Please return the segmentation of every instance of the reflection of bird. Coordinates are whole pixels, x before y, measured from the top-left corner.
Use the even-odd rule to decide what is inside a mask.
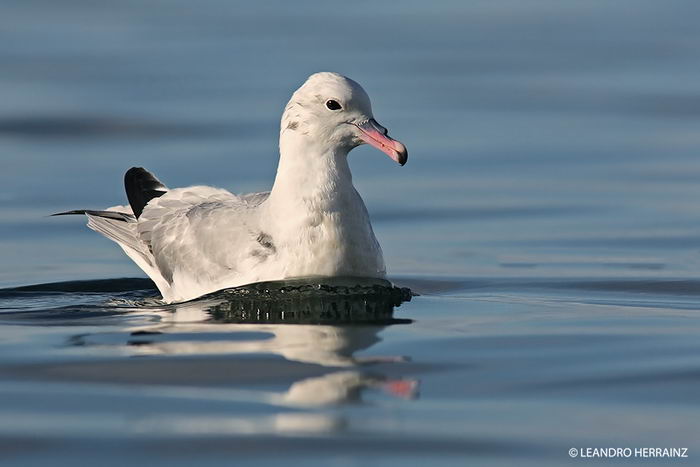
[[[412,379],[393,378],[379,371],[380,367],[373,367],[371,372],[365,369],[371,364],[407,362],[408,358],[400,356],[359,356],[354,355],[381,341],[379,334],[390,323],[410,323],[410,320],[391,320],[392,306],[373,295],[350,296],[346,295],[326,304],[330,306],[353,301],[382,309],[377,324],[366,321],[375,314],[359,314],[357,323],[347,322],[343,325],[286,324],[271,324],[263,319],[261,323],[250,322],[236,323],[211,321],[213,309],[223,306],[221,299],[204,299],[153,310],[161,316],[161,324],[131,332],[126,342],[130,355],[215,355],[272,354],[281,356],[288,361],[321,366],[325,369],[320,376],[305,377],[294,382],[285,393],[268,393],[264,399],[277,404],[300,406],[330,405],[361,401],[363,390],[367,388],[379,389],[395,397],[412,398],[417,395],[417,381]],[[76,336],[70,341],[70,345],[107,345],[115,342],[115,335],[88,334]],[[309,299],[298,298],[286,306],[287,312],[294,314],[301,309],[309,309]],[[236,308],[236,301],[230,298],[223,301],[229,308]],[[248,298],[242,300],[254,306],[256,302]],[[125,341],[118,338],[119,346]],[[265,371],[256,367],[256,372]]]
[[[314,364],[326,367],[349,367],[377,363],[389,363],[406,361],[405,357],[395,356],[355,357],[354,353],[368,348],[381,340],[377,335],[386,326],[350,326],[274,324],[177,324],[172,330],[177,332],[166,332],[162,335],[149,332],[134,336],[129,342],[133,347],[130,352],[137,355],[240,354],[277,354],[290,361]],[[225,331],[230,332],[231,339],[206,340],[206,331],[219,333]],[[187,333],[188,339],[177,339],[180,333]],[[202,339],[195,338],[201,334]]]
[[[403,144],[387,136],[387,131],[374,120],[369,98],[359,84],[336,73],[318,73],[313,75],[294,93],[283,114],[280,137],[280,161],[272,192],[236,196],[225,190],[201,186],[170,190],[143,168],[133,168],[126,173],[125,182],[130,206],[119,206],[103,211],[72,211],[60,214],[87,214],[89,227],[115,241],[155,282],[167,302],[191,299],[209,292],[250,283],[296,277],[323,276],[349,276],[379,278],[385,277],[385,268],[381,250],[372,230],[364,203],[354,187],[347,159],[348,151],[361,144],[367,143],[378,148],[402,165],[406,162],[407,152]]]
[[[237,324],[190,324],[178,323],[174,328],[161,328],[170,331],[161,336],[157,334],[146,334],[130,341],[132,353],[138,355],[154,355],[251,354],[278,354],[287,360],[333,368],[344,367],[343,371],[332,371],[321,376],[305,378],[292,384],[286,392],[270,399],[284,405],[307,406],[333,405],[360,401],[362,392],[365,388],[375,388],[393,396],[408,399],[417,397],[418,381],[411,379],[393,379],[376,371],[366,372],[361,367],[372,364],[405,362],[408,358],[400,356],[378,356],[354,357],[355,352],[367,349],[382,339],[378,335],[386,326],[361,326]],[[233,339],[227,340],[205,340],[208,333],[202,333],[204,329],[218,332],[227,331]],[[187,333],[188,340],[177,340],[179,333]],[[189,306],[187,320],[194,318]],[[241,336],[252,336],[242,341]],[[201,334],[202,339],[192,338]]]
[[[394,308],[412,297],[408,289],[399,289],[386,282],[359,279],[352,287],[344,286],[344,279],[334,278],[316,284],[303,281],[267,282],[220,292],[201,299],[178,304],[137,309],[141,312],[150,311],[160,317],[160,324],[132,331],[124,341],[124,334],[81,334],[70,339],[69,344],[77,346],[112,345],[116,342],[120,349],[137,356],[158,355],[277,355],[297,365],[284,365],[283,379],[298,376],[286,392],[261,394],[266,401],[280,405],[312,406],[359,402],[366,388],[379,389],[395,397],[412,398],[417,396],[417,380],[396,378],[382,372],[386,365],[373,366],[369,371],[369,365],[407,362],[407,356],[355,356],[381,341],[380,333],[390,324],[410,324],[411,320],[393,318]],[[246,378],[264,375],[269,364],[279,371],[279,359],[248,360],[238,359],[239,370],[225,375],[233,382],[243,382]]]
[[[231,339],[214,341],[159,339],[157,334],[141,334],[145,339],[140,338],[133,341],[138,354],[159,353],[169,354],[212,353],[271,353],[281,355],[287,360],[315,364],[327,367],[345,367],[372,363],[405,361],[404,357],[355,357],[354,353],[368,348],[381,340],[378,334],[389,324],[409,324],[411,320],[393,319],[394,307],[402,303],[395,293],[409,291],[392,287],[364,287],[365,293],[358,292],[359,286],[354,288],[355,293],[343,294],[331,291],[323,293],[312,287],[310,291],[292,292],[294,281],[258,284],[241,289],[252,290],[262,287],[268,292],[261,297],[234,294],[235,290],[224,291],[207,298],[169,306],[163,310],[161,331],[170,331],[200,333],[204,328],[213,332],[232,331]],[[346,310],[342,320],[333,322],[326,319],[323,324],[307,324],[311,322],[319,322],[329,309]],[[236,313],[240,310],[267,310],[258,319]],[[240,340],[241,332],[253,337],[261,333],[266,337]],[[292,318],[281,321],[276,320],[285,315]],[[328,281],[337,284],[340,280]]]

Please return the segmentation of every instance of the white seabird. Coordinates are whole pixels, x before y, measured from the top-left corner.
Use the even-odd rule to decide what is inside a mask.
[[[125,184],[129,206],[116,206],[103,211],[81,210],[56,214],[87,214],[89,227],[117,243],[125,252],[155,283],[166,302],[185,301],[222,289],[258,282],[293,278],[342,276],[384,278],[386,271],[381,249],[372,229],[364,202],[353,186],[347,156],[350,150],[365,143],[380,149],[401,165],[406,163],[407,151],[404,145],[388,136],[388,131],[374,120],[369,97],[358,83],[337,73],[324,72],[314,74],[293,94],[282,115],[279,146],[280,159],[272,191],[237,196],[226,190],[205,186],[169,189],[144,168],[134,167],[125,174]]]

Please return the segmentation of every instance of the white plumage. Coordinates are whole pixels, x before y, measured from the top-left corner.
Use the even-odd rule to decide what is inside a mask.
[[[88,226],[119,244],[126,253],[155,283],[167,302],[188,300],[221,289],[257,282],[301,277],[340,276],[384,278],[385,270],[381,249],[374,235],[364,203],[354,187],[347,159],[348,151],[361,144],[368,143],[378,148],[403,165],[407,157],[405,146],[387,136],[387,131],[373,119],[369,97],[357,83],[336,73],[318,73],[313,75],[293,94],[282,117],[280,137],[280,161],[272,191],[238,196],[225,190],[204,186],[170,189],[159,184],[157,193],[145,190],[144,205],[132,206],[117,206],[104,211],[71,211],[88,214]]]

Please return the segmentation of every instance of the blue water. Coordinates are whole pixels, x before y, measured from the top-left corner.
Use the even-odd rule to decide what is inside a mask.
[[[294,464],[321,465],[558,465],[586,463],[568,456],[571,447],[687,447],[690,459],[646,459],[646,464],[695,463],[699,454],[700,328],[700,131],[700,6],[694,1],[619,1],[327,2],[131,1],[109,2],[9,0],[0,9],[0,288],[63,282],[0,294],[0,461],[12,465],[131,464],[167,465]],[[381,318],[352,322],[335,315],[296,321],[265,314],[228,320],[213,312],[210,300],[172,307],[159,306],[147,281],[114,279],[144,277],[114,244],[87,229],[79,218],[48,218],[52,212],[123,204],[122,174],[133,165],[148,167],[171,187],[205,183],[241,193],[269,189],[275,173],[279,116],[290,94],[310,73],[335,70],[360,82],[372,97],[375,117],[409,148],[409,163],[401,168],[373,148],[359,147],[350,155],[355,184],[368,206],[393,282],[421,294]]]

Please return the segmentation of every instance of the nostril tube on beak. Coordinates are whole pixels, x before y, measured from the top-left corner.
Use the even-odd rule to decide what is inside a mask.
[[[370,124],[379,132],[384,136],[388,135],[388,129],[387,129],[381,125],[373,118],[369,120]]]

